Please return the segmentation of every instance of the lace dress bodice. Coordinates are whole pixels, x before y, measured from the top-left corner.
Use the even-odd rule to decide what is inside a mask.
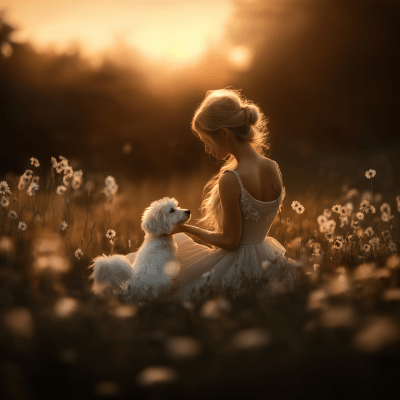
[[[286,193],[282,183],[282,192],[277,199],[269,202],[265,202],[254,199],[247,191],[244,187],[239,174],[233,170],[225,170],[235,174],[237,178],[241,191],[240,201],[242,218],[242,232],[240,242],[241,245],[254,245],[262,243],[267,235],[274,219],[276,215],[279,211]],[[281,180],[282,182],[282,175],[278,166]]]

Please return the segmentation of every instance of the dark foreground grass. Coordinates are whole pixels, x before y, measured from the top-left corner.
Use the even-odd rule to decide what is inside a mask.
[[[199,300],[178,301],[173,290],[160,300],[153,300],[143,306],[125,303],[117,297],[92,293],[88,267],[93,256],[112,251],[125,254],[136,249],[142,238],[121,220],[110,226],[108,212],[97,214],[77,199],[73,207],[67,207],[68,202],[56,203],[49,190],[44,197],[29,198],[24,219],[31,222],[23,232],[3,213],[0,249],[0,399],[121,397],[158,399],[163,398],[288,398],[389,397],[397,387],[400,357],[400,259],[396,249],[398,245],[397,227],[390,215],[375,219],[367,211],[360,223],[337,225],[335,234],[344,237],[344,244],[330,238],[329,232],[317,224],[315,211],[321,204],[305,203],[305,211],[296,227],[285,220],[275,226],[278,240],[281,236],[287,245],[289,257],[303,260],[298,287],[290,289],[279,281],[256,281],[242,277],[240,291],[205,288]],[[390,236],[390,241],[383,239],[369,251],[361,250],[372,238],[363,232],[370,225],[374,231],[374,237]],[[125,240],[111,245],[103,234],[111,227]],[[62,220],[68,221],[68,229],[64,232],[59,227]],[[84,250],[80,259],[74,255],[78,246]],[[21,209],[15,208],[20,216],[25,197],[20,198]],[[348,213],[349,219],[359,210],[355,203],[355,211]],[[95,219],[97,229],[82,228],[92,226]],[[101,210],[101,204],[93,204],[94,208]],[[46,208],[48,217],[43,221]]]

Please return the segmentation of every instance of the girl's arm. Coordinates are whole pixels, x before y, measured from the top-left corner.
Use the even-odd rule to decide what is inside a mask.
[[[180,225],[171,233],[185,232],[193,235],[210,245],[231,251],[235,250],[239,244],[241,236],[242,225],[240,205],[240,199],[241,191],[236,176],[231,173],[224,173],[219,180],[219,191],[221,202],[222,232],[216,232],[210,231],[191,225]]]

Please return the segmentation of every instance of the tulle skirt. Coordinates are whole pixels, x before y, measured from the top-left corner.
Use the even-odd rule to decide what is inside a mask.
[[[294,290],[300,280],[302,263],[285,256],[286,250],[276,239],[267,236],[261,244],[240,244],[236,250],[230,251],[218,248],[213,249],[195,242],[187,235],[182,232],[173,236],[179,248],[177,255],[181,269],[174,281],[179,299],[198,299],[206,288],[211,288],[223,293],[228,290],[232,293],[243,293],[247,289],[242,285],[244,279],[263,282],[260,292],[271,293],[282,291]]]

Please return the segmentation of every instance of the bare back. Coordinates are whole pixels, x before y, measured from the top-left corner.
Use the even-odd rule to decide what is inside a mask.
[[[249,162],[244,163],[239,163],[236,169],[240,176],[244,187],[249,194],[255,199],[264,202],[274,201],[280,196],[282,189],[282,184],[279,171],[279,168],[276,162],[260,155],[259,157]]]

